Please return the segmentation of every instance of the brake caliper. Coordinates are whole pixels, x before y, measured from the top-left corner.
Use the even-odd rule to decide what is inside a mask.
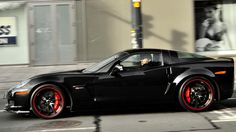
[[[55,111],[59,108],[60,96],[56,91],[54,94],[55,99],[54,106],[54,111]]]
[[[186,97],[188,103],[192,102],[191,101],[190,94],[190,87],[188,87],[185,93],[185,97]]]

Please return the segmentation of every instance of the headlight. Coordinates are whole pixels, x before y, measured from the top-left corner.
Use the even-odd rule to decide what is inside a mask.
[[[21,82],[16,85],[15,88],[20,88],[27,84],[30,80],[25,80]]]

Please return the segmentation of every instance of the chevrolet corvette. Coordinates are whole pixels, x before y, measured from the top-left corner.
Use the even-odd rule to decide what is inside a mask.
[[[223,100],[231,97],[233,93],[234,81],[234,61],[230,58],[213,58],[191,53],[177,51],[156,49],[133,49],[120,52],[104,60],[85,69],[71,71],[52,73],[40,75],[24,80],[15,86],[9,89],[6,94],[7,103],[4,110],[15,113],[33,113],[40,118],[49,119],[58,117],[66,108],[70,111],[77,111],[81,109],[89,109],[98,108],[103,105],[108,108],[112,105],[122,105],[143,107],[148,104],[157,106],[162,102],[178,102],[184,108],[190,111],[198,112],[207,110],[217,101]]]

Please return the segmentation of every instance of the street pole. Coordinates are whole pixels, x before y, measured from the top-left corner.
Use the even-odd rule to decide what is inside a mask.
[[[143,43],[142,41],[143,37],[142,30],[142,18],[141,5],[142,1],[140,0],[131,0],[132,17],[130,18],[132,19],[131,22],[132,23],[131,36],[132,37],[131,40],[132,48],[137,49],[137,48],[141,48],[143,47]]]

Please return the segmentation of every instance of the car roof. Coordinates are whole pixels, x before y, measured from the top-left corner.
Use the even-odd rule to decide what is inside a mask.
[[[138,49],[130,49],[122,51],[123,52],[129,53],[144,52],[159,52],[163,51],[168,52],[176,52],[179,53],[177,52],[186,53],[197,54],[195,53],[184,51],[172,50],[162,49],[148,48],[140,48]]]
[[[162,49],[148,48],[142,48],[138,49],[129,49],[122,52],[125,52],[129,54],[141,52],[164,52],[162,51],[166,52],[179,53],[185,53],[194,54],[198,55],[199,54],[184,51],[170,50]],[[207,57],[208,56],[200,55],[201,56]]]
[[[155,49],[145,48],[142,48],[138,49],[130,49],[123,51],[129,53],[141,52],[145,52],[156,51],[154,52],[163,51],[160,49]]]

